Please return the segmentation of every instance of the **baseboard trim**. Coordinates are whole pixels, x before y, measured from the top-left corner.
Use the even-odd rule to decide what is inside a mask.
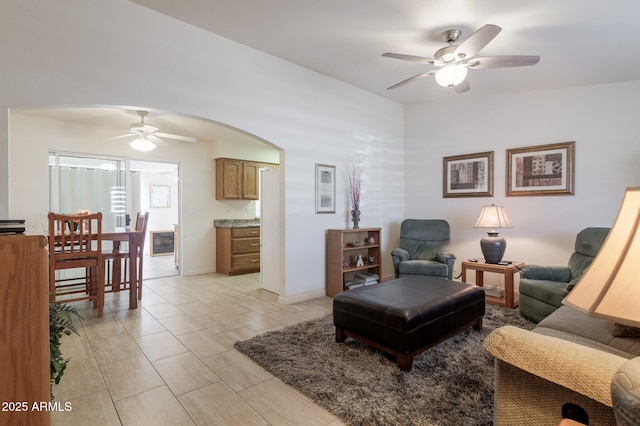
[[[310,292],[295,295],[288,297],[283,297],[281,294],[278,298],[278,302],[286,305],[300,302],[326,296],[326,289],[321,289],[323,290],[318,290]]]

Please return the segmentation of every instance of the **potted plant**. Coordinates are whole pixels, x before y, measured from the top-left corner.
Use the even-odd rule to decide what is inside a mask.
[[[49,302],[49,309],[50,337],[50,376],[51,398],[53,399],[52,385],[59,383],[69,360],[64,358],[60,350],[61,339],[63,335],[71,335],[72,332],[78,334],[77,330],[73,322],[73,317],[81,318],[75,306],[66,304]]]

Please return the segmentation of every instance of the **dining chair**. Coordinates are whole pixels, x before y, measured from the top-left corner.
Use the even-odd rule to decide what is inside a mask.
[[[93,300],[93,307],[98,309],[98,317],[102,317],[104,304],[104,279],[102,249],[102,213],[72,215],[49,212],[48,217],[49,222],[48,233],[49,257],[49,289],[51,302],[72,302],[84,300]]]
[[[140,301],[142,297],[142,288],[144,248],[149,212],[143,213],[137,212],[136,219],[135,230],[140,233],[137,246],[133,248],[129,247],[123,251],[119,250],[110,252],[104,254],[105,263],[107,270],[107,275],[106,292],[112,292],[124,290],[131,288],[131,281],[129,276],[130,266],[129,264],[130,254],[129,250],[136,250],[137,267],[136,276],[137,286],[137,297]]]

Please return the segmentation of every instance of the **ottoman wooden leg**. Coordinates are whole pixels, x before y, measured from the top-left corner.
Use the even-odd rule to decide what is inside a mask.
[[[405,354],[397,353],[396,356],[396,360],[398,365],[401,370],[407,372],[411,371],[414,356],[410,354]]]
[[[341,343],[345,341],[346,340],[346,336],[343,329],[340,327],[336,327],[336,338],[335,336],[336,342]]]
[[[482,317],[478,318],[477,322],[473,327],[475,330],[480,331],[482,330]]]

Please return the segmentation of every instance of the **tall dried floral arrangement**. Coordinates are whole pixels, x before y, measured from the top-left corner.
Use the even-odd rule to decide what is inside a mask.
[[[362,165],[359,163],[350,163],[348,167],[348,188],[351,200],[352,210],[359,211],[361,189]]]

